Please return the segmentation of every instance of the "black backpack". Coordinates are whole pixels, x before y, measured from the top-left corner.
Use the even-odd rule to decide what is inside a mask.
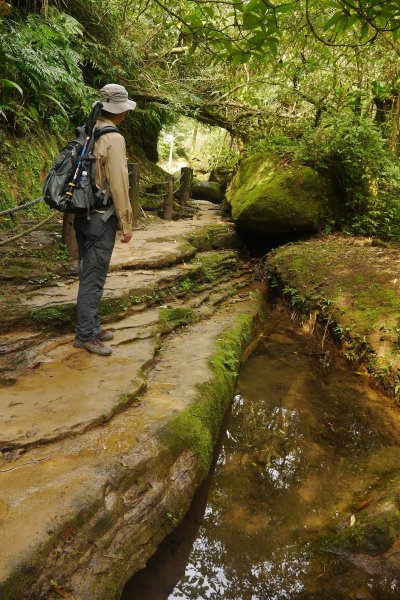
[[[111,205],[112,201],[109,197],[109,189],[107,183],[99,189],[95,185],[96,165],[96,160],[93,154],[93,148],[97,139],[104,134],[114,132],[122,134],[116,127],[110,126],[94,129],[94,125],[101,110],[100,102],[91,114],[85,127],[79,127],[76,131],[77,137],[69,142],[61,151],[54,166],[47,175],[43,187],[43,197],[45,201],[51,208],[68,213],[82,213],[86,211],[89,219],[91,210],[101,208],[106,208]]]

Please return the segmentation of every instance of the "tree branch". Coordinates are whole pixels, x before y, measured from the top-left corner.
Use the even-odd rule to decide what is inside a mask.
[[[357,44],[339,43],[335,43],[325,40],[317,33],[315,28],[311,20],[309,12],[309,0],[305,0],[305,12],[308,25],[312,33],[316,39],[322,43],[327,46],[334,47],[346,47],[355,48],[365,46],[374,42],[377,37],[379,32],[376,32],[373,37],[365,42]]]
[[[189,46],[181,46],[170,49],[171,50],[166,50],[160,53],[155,53],[149,54],[149,58],[154,59],[158,59],[163,58],[170,55],[183,53],[189,50]]]

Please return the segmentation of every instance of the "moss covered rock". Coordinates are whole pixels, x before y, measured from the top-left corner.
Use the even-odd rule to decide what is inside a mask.
[[[260,234],[273,234],[314,231],[318,229],[322,215],[327,205],[327,192],[325,183],[320,175],[310,167],[289,165],[276,156],[265,153],[258,153],[242,161],[238,170],[227,190],[227,201],[231,205],[233,218],[240,228],[251,233]]]
[[[196,199],[203,199],[218,204],[222,203],[222,194],[220,186],[218,182],[212,181],[197,181],[193,187],[192,193],[192,197]]]
[[[40,196],[42,192],[42,186],[46,172],[52,165],[60,147],[65,142],[52,133],[39,128],[22,138],[16,138],[4,136],[0,141],[0,210],[4,210],[20,203],[26,202]],[[45,204],[40,204],[28,214],[36,215],[38,211],[47,211]],[[2,217],[0,221],[0,227],[9,221],[11,225],[15,223],[14,219]]]

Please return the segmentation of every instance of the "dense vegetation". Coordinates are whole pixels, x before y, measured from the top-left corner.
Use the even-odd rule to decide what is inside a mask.
[[[139,104],[139,110],[129,117],[129,133],[141,140],[151,154],[162,126],[182,114],[227,129],[241,152],[250,153],[260,149],[273,151],[290,160],[314,166],[332,178],[342,198],[342,209],[326,226],[359,233],[396,237],[400,235],[400,211],[398,197],[400,182],[399,150],[400,114],[400,8],[397,0],[300,0],[280,3],[263,0],[143,0],[136,2],[125,0],[66,0],[62,3],[45,0],[0,2],[0,141],[9,143],[38,127],[63,135],[71,123],[81,119],[96,96],[96,90],[108,81],[123,83]],[[1,143],[0,158],[4,159],[6,144]]]

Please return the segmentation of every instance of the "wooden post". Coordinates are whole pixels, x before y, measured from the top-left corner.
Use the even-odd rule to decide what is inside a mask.
[[[71,259],[71,261],[78,261],[78,246],[74,226],[74,214],[66,213],[63,216],[63,225],[62,240],[66,246]]]
[[[186,167],[181,168],[180,186],[179,199],[181,208],[185,208],[187,205],[190,198],[191,192],[192,183],[193,175],[193,169]]]
[[[166,185],[166,193],[164,198],[163,213],[163,218],[166,220],[172,220],[173,213],[174,187],[174,180],[172,176],[169,176]]]
[[[140,212],[139,195],[139,187],[140,165],[137,163],[128,163],[129,181],[129,196],[133,214],[133,227],[137,227]]]

